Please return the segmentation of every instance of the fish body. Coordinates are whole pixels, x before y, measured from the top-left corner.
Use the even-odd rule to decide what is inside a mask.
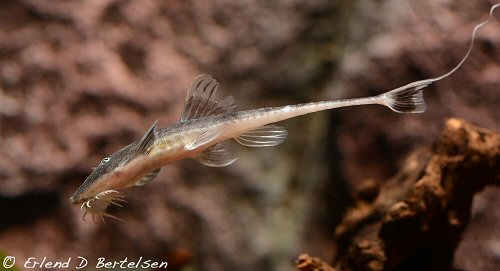
[[[79,188],[71,197],[70,201],[75,204],[82,204],[82,209],[93,214],[113,217],[105,212],[108,205],[123,201],[123,197],[118,191],[134,186],[144,185],[155,177],[162,167],[172,162],[186,158],[192,158],[207,166],[218,167],[229,165],[237,160],[221,143],[226,140],[233,139],[244,146],[255,147],[276,146],[284,141],[288,134],[285,128],[272,123],[307,114],[340,107],[375,104],[384,105],[397,112],[418,113],[425,111],[425,106],[421,85],[407,87],[387,92],[374,97],[315,102],[234,112],[234,99],[230,96],[220,100],[214,99],[219,83],[209,75],[202,75],[195,78],[188,93],[180,122],[157,130],[155,122],[141,139],[135,141],[108,157],[104,158]]]

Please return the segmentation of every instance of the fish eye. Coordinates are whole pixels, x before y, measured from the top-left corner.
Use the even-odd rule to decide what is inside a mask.
[[[105,157],[107,158],[102,159],[101,164],[100,162],[101,165],[106,163],[110,161],[110,158],[109,157]]]

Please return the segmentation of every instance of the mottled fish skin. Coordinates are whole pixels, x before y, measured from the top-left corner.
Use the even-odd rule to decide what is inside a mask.
[[[495,4],[490,10],[490,18],[474,27],[469,48],[462,60],[450,71],[438,77],[416,81],[373,97],[307,103],[234,112],[234,99],[230,96],[218,101],[214,98],[220,84],[209,75],[201,75],[194,79],[186,98],[180,122],[156,131],[156,121],[142,138],[133,142],[110,156],[103,159],[70,199],[72,203],[83,203],[82,207],[87,211],[101,216],[114,217],[104,212],[107,205],[122,200],[122,196],[116,191],[136,185],[144,185],[158,175],[161,167],[174,161],[186,158],[192,158],[208,166],[226,166],[237,160],[220,142],[233,138],[244,146],[257,147],[276,146],[284,141],[288,134],[285,128],[271,124],[294,117],[320,111],[349,106],[378,104],[385,106],[398,113],[423,113],[426,109],[423,93],[424,88],[433,83],[449,76],[457,70],[467,59],[473,47],[476,32],[490,21],[494,11],[500,4]]]

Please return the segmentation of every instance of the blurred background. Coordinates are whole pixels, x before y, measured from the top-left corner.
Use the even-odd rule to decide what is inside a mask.
[[[498,19],[479,32],[476,45],[469,59],[455,74],[429,87],[425,92],[429,111],[416,115],[401,115],[379,106],[347,108],[305,116],[283,122],[290,134],[286,142],[275,148],[250,149],[233,143],[228,147],[240,160],[227,168],[209,168],[191,160],[180,161],[166,167],[154,181],[145,186],[125,191],[128,201],[124,208],[112,208],[111,213],[125,219],[126,223],[110,220],[106,224],[81,221],[80,207],[69,203],[69,198],[100,160],[141,136],[156,118],[162,127],[178,121],[187,90],[193,78],[202,73],[210,74],[220,81],[219,97],[233,95],[240,110],[313,101],[375,95],[410,82],[441,75],[456,65],[466,52],[472,28],[485,18],[493,1],[475,0],[408,0],[368,1],[291,0],[283,1],[251,0],[234,1],[76,0],[2,0],[0,8],[0,253],[17,256],[19,264],[30,257],[64,260],[70,257],[84,256],[94,265],[98,258],[135,260],[140,257],[169,262],[169,270],[294,270],[293,259],[302,251],[331,261],[336,250],[333,232],[358,185],[369,179],[380,183],[394,174],[405,157],[418,146],[431,146],[449,116],[460,117],[489,129],[499,131],[500,27]],[[490,270],[500,262],[500,191],[492,188],[477,196],[472,220],[456,253],[455,267],[467,270]]]

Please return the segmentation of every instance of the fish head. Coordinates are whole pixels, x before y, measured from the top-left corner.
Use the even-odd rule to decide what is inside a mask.
[[[103,159],[74,194],[70,197],[70,201],[74,204],[84,203],[94,199],[101,193],[119,188],[123,188],[124,183],[121,179],[125,178],[124,174],[120,174],[120,169],[136,158],[144,155],[148,153],[150,148],[155,141],[156,137],[156,126],[158,121],[156,120],[140,140],[135,141],[110,156]]]
[[[136,148],[137,142],[134,142],[106,158],[102,159],[100,163],[91,173],[82,184],[70,198],[70,202],[74,204],[81,204],[93,199],[102,192],[119,188],[120,178],[123,178],[121,170],[131,159],[130,158]]]

